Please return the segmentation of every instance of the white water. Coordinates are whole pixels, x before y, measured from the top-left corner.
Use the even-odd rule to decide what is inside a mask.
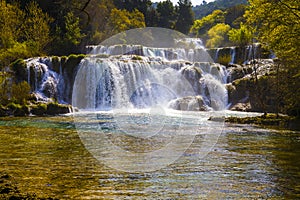
[[[96,55],[85,58],[80,64],[76,79],[75,79],[72,98],[72,105],[84,110],[108,110],[120,108],[146,108],[155,106],[168,107],[171,101],[185,97],[200,95],[203,97],[205,106],[209,109],[222,110],[226,108],[227,102],[227,92],[224,85],[226,83],[227,75],[225,67],[218,64],[205,62],[187,62],[188,56],[184,58],[169,59],[165,53],[170,50],[154,48],[147,48],[143,47],[143,51],[147,51],[148,56],[140,56],[136,60],[136,56],[126,55],[111,56],[107,58],[100,58]],[[114,48],[118,48],[121,46],[115,46],[111,47],[106,47],[106,53],[111,52],[117,52]],[[182,49],[173,49],[178,56]],[[104,46],[98,47],[103,54]],[[136,48],[132,45],[132,49]]]
[[[227,103],[227,92],[224,85],[227,79],[227,72],[224,66],[212,62],[199,40],[190,40],[189,42],[194,47],[190,49],[180,48],[157,48],[134,45],[94,46],[92,53],[96,55],[91,55],[82,60],[79,66],[72,66],[78,69],[77,74],[72,92],[72,101],[68,96],[68,92],[72,87],[68,77],[65,73],[60,63],[59,69],[54,70],[51,58],[33,58],[27,60],[28,82],[31,86],[32,91],[40,101],[49,101],[56,100],[61,103],[72,103],[73,106],[86,110],[107,110],[125,108],[147,108],[156,106],[176,108],[171,102],[175,100],[181,101],[182,98],[197,96],[203,99],[203,106],[208,110],[221,110],[226,109]],[[190,104],[195,104],[195,102],[182,102]],[[106,54],[104,57],[98,54]],[[190,101],[196,101],[191,98]]]

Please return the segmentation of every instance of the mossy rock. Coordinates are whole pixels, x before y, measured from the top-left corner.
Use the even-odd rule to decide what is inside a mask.
[[[133,55],[132,60],[142,61],[144,59],[140,56],[134,56]]]
[[[252,117],[242,117],[244,118],[236,117],[227,117],[225,120],[225,122],[233,123],[246,124],[254,124],[266,126],[273,126],[278,127],[289,128],[290,121],[291,122],[295,120],[295,118],[288,116],[284,115],[268,114],[266,115],[264,115]]]
[[[61,57],[61,60],[63,71],[66,72],[68,78],[72,85],[75,75],[75,71],[77,67],[83,58],[85,58],[86,55],[82,54],[77,55],[73,54],[72,53],[69,57],[65,58],[66,57]]]
[[[10,64],[10,66],[11,70],[14,72],[16,79],[17,77],[17,82],[27,81],[27,79],[28,75],[26,62],[22,59],[19,59],[14,62]]]
[[[72,110],[70,105],[66,105],[55,103],[49,103],[47,106],[47,110],[46,114],[49,115],[54,115],[65,114],[70,113],[71,109]]]
[[[9,108],[9,113],[14,116],[25,116],[29,115],[30,111],[29,113],[29,106],[25,105],[22,105],[13,103],[9,103],[7,106],[8,110]]]
[[[4,117],[9,116],[9,109],[7,107],[0,105],[0,117]]]
[[[31,114],[35,115],[40,116],[46,115],[47,111],[47,104],[42,103],[38,103],[40,104],[34,105],[31,107]]]
[[[51,56],[51,61],[53,70],[57,73],[60,73],[60,68],[61,64],[60,59],[58,56],[53,56],[52,58]]]

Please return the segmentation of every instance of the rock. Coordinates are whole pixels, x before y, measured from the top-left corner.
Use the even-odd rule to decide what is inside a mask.
[[[40,116],[46,115],[47,111],[47,104],[42,103],[38,103],[40,104],[34,105],[31,107],[31,114],[35,115]]]
[[[27,67],[26,63],[23,59],[19,59],[14,62],[10,64],[10,67],[14,73],[16,78],[17,78],[17,82],[27,81],[28,74],[27,71]]]
[[[59,74],[60,72],[61,62],[59,57],[55,56],[51,57],[51,59],[52,67],[55,72]]]
[[[202,93],[201,92],[201,85],[199,81],[202,77],[202,73],[201,69],[198,68],[194,66],[186,66],[181,72],[186,80],[190,83],[193,88],[194,92],[198,94]]]
[[[250,112],[251,110],[251,106],[250,102],[246,102],[248,103],[238,103],[231,107],[230,110],[235,111],[239,111]]]
[[[27,105],[23,105],[12,103],[11,103],[7,105],[9,115],[18,116],[25,116],[29,115],[30,111],[29,113],[29,107]]]
[[[188,111],[208,111],[208,109],[205,104],[203,99],[202,96],[189,96],[187,97],[179,98],[170,103],[170,107],[177,110]]]
[[[9,113],[9,109],[8,108],[1,105],[0,106],[0,117],[5,117],[11,115]]]
[[[50,103],[47,105],[47,109],[46,114],[49,115],[53,115],[66,114],[72,112],[72,106],[68,105],[61,104],[55,103]]]
[[[225,117],[224,116],[220,117],[212,117],[212,116],[207,120],[217,122],[225,122]]]
[[[250,90],[251,86],[251,82],[249,78],[241,78],[243,79],[238,79],[231,83],[226,85],[226,88],[228,92],[228,103],[232,105],[233,106],[238,103],[244,103],[249,102]]]

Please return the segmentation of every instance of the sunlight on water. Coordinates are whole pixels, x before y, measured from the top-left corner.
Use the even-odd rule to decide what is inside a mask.
[[[201,159],[198,152],[202,145],[202,135],[196,135],[191,145],[178,160],[165,167],[153,172],[129,173],[118,171],[108,167],[93,157],[85,148],[77,132],[72,116],[43,118],[36,117],[28,118],[3,118],[0,122],[0,173],[6,173],[13,177],[11,184],[15,184],[21,193],[36,194],[38,198],[49,197],[63,199],[124,199],[128,198],[139,199],[197,199],[202,198],[206,199],[243,198],[251,199],[264,198],[279,199],[283,198],[292,199],[299,198],[300,191],[299,178],[300,164],[299,160],[300,146],[299,132],[269,130],[246,125],[236,125],[226,124],[216,144],[208,155]],[[142,147],[130,137],[117,138],[112,130],[109,134],[116,144],[122,144],[125,149],[135,151],[140,147],[139,151],[147,150],[147,146]],[[196,128],[191,119],[195,112],[181,118],[186,127]],[[179,115],[175,112],[170,114],[172,119]],[[101,111],[101,116],[109,113]],[[142,112],[136,112],[137,116]],[[107,117],[107,121],[113,120]],[[149,146],[150,150],[154,146]]]

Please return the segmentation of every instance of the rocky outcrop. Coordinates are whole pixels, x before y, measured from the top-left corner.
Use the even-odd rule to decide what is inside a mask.
[[[254,60],[246,64],[242,65],[234,65],[229,68],[229,79],[233,81],[226,85],[228,92],[228,99],[231,110],[242,111],[267,112],[277,112],[277,106],[276,92],[273,86],[276,84],[276,64],[270,59],[266,59],[264,60]]]
[[[23,105],[12,103],[11,103],[6,106],[1,105],[0,108],[0,117],[13,116],[27,116],[31,115],[40,116],[53,116],[57,115],[70,113],[73,112],[74,108],[70,105],[60,104],[52,102],[48,103],[40,103],[42,102],[34,104],[28,105]]]
[[[172,101],[169,106],[169,107],[177,110],[190,111],[208,111],[208,109],[205,104],[202,96],[187,96],[189,97],[179,98],[177,99]]]
[[[258,43],[255,43],[255,44],[242,47],[235,46],[231,47],[227,47],[208,49],[207,51],[211,57],[214,61],[214,62],[222,64],[226,66],[230,65],[231,64],[242,64],[246,62],[251,60],[260,58],[261,59],[267,59],[272,57],[272,53],[268,50],[262,47],[262,45]]]

